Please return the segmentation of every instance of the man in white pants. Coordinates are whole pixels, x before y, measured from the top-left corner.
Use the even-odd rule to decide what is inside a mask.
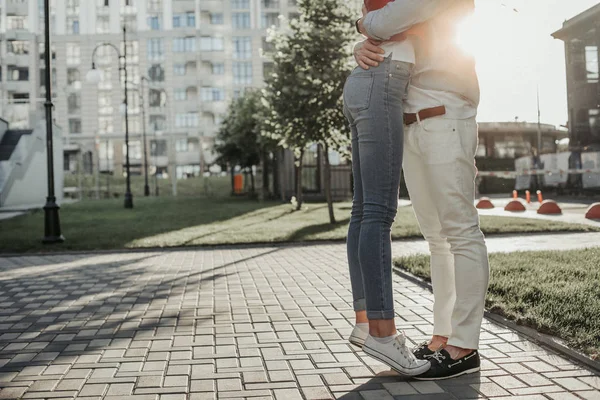
[[[473,59],[457,46],[456,39],[457,23],[475,8],[472,0],[462,0],[454,7],[417,28],[411,36],[416,52],[416,63],[405,104],[405,134],[403,167],[407,188],[422,232],[429,244],[431,255],[431,272],[434,295],[434,329],[432,339],[416,348],[414,352],[417,358],[432,360],[432,369],[417,378],[427,380],[444,379],[476,371],[480,369],[479,339],[489,278],[489,267],[486,244],[479,226],[479,217],[474,205],[476,168],[474,162],[478,141],[476,117],[480,93]],[[371,38],[355,46],[355,59],[364,68],[380,63],[382,51],[374,41],[384,41],[403,31],[422,6],[447,0],[395,0],[383,8],[369,13],[357,23],[361,32]]]

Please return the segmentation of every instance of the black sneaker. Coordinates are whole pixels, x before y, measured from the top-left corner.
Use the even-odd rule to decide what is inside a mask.
[[[432,366],[428,371],[420,375],[413,377],[418,380],[442,380],[476,372],[480,370],[480,365],[481,363],[479,354],[476,350],[469,354],[457,360],[453,360],[445,349],[441,349],[428,358],[431,362]]]
[[[428,344],[429,346],[429,342],[423,342],[412,350],[414,355],[418,359],[426,360],[430,358],[435,352],[429,349]]]

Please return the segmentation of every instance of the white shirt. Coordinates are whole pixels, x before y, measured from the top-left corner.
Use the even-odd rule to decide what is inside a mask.
[[[388,57],[391,53],[392,56],[392,60],[415,64],[415,50],[411,40],[407,39],[402,41],[391,41],[383,43],[380,47],[382,47],[385,52],[384,57]]]
[[[402,32],[419,23],[428,21],[423,27],[424,35],[412,36],[411,44],[415,48],[416,62],[405,106],[405,112],[414,113],[424,109],[442,105],[446,107],[446,118],[465,119],[474,117],[477,113],[480,95],[474,59],[459,48],[454,40],[457,20],[473,8],[473,0],[397,0],[389,3],[381,9],[369,12],[365,18],[364,25],[369,36],[383,40]]]

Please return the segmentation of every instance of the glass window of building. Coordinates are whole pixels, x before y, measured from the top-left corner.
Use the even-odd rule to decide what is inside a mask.
[[[196,52],[196,37],[180,37],[173,39],[173,52]]]
[[[163,82],[165,78],[165,72],[163,67],[159,64],[155,64],[150,67],[148,71],[148,75],[151,81],[156,82]]]
[[[67,43],[66,48],[66,61],[68,65],[77,65],[81,63],[81,52],[80,45],[77,43]]]
[[[130,64],[138,64],[139,62],[139,42],[136,40],[128,40],[126,44],[127,58],[127,63]],[[125,47],[122,42],[120,46],[120,50],[123,54]]]
[[[5,43],[7,43],[7,52],[10,54],[20,55],[24,55],[29,54],[29,43],[28,41],[16,40],[9,40]]]
[[[186,96],[186,92],[185,88],[176,88],[174,91],[174,100],[179,101],[183,101],[187,99]]]
[[[276,12],[263,12],[261,16],[261,27],[264,29],[274,26],[278,27],[280,24],[279,16],[280,14]]]
[[[199,123],[198,114],[199,113],[193,112],[189,112],[187,113],[180,113],[176,114],[175,121],[175,126],[178,127],[197,127]]]
[[[212,74],[215,75],[224,75],[225,73],[225,64],[221,62],[214,62],[216,63],[212,63]]]
[[[179,63],[173,65],[173,72],[175,76],[184,76],[186,73],[185,64],[181,64]]]
[[[156,12],[158,13],[162,11],[162,0],[147,0],[147,11],[150,12]]]
[[[140,160],[142,157],[142,146],[141,141],[137,140],[134,140],[129,142],[129,158],[133,160]],[[127,152],[127,148],[124,143],[122,148],[123,154],[124,156]]]
[[[162,38],[152,38],[147,40],[147,57],[149,61],[160,61],[164,60],[164,43]]]
[[[252,56],[252,37],[232,37],[233,45],[233,58],[239,60],[250,59]]]
[[[158,139],[160,140],[152,140],[150,143],[150,155],[154,157],[167,156],[167,141],[163,139]]]
[[[210,16],[210,23],[213,25],[223,25],[224,23],[224,14],[222,13],[211,13]]]
[[[162,17],[154,15],[156,16],[152,16],[148,17],[147,22],[148,28],[151,30],[161,30],[161,18]]]
[[[153,131],[161,131],[165,129],[166,129],[166,117],[163,115],[151,115],[149,119],[150,127]]]
[[[591,136],[597,140],[600,138],[600,109],[591,109],[588,111],[589,115],[589,120],[590,130]]]
[[[28,22],[28,18],[24,16],[10,16],[10,15],[6,17],[7,30],[28,30],[29,28]]]
[[[114,133],[114,129],[113,118],[112,116],[103,116],[98,118],[98,131],[100,135],[110,134]]]
[[[69,133],[72,134],[78,134],[82,133],[82,128],[81,119],[76,118],[72,118],[68,120],[69,128]]]
[[[7,66],[7,80],[10,81],[28,81],[29,79],[29,68],[27,67],[20,67],[12,65]]]
[[[235,12],[233,13],[232,14],[232,27],[235,29],[241,30],[246,29],[250,29],[251,27],[251,22],[250,13],[248,12]]]
[[[590,83],[598,83],[600,75],[599,63],[598,50],[598,46],[585,46],[585,60],[587,76],[587,81]]]
[[[233,62],[233,68],[234,84],[243,85],[248,85],[252,83],[252,64],[249,62]]]
[[[235,10],[249,10],[250,8],[250,0],[231,0],[231,8]]]
[[[81,76],[80,71],[76,68],[68,68],[67,71],[67,83],[68,85],[78,89],[81,87]]]
[[[110,31],[110,17],[108,16],[98,16],[97,19],[96,28],[96,32],[99,33],[109,33]]]
[[[154,89],[150,89],[149,92],[149,103],[150,107],[164,107],[166,103],[166,95],[162,90]]]
[[[68,112],[71,113],[76,113],[80,111],[81,107],[81,97],[79,93],[70,93],[67,98]]]
[[[265,8],[278,8],[280,7],[280,3],[279,0],[262,0],[262,7]]]
[[[110,92],[102,91],[98,93],[98,113],[101,115],[110,115],[113,113],[112,100],[112,92]]]
[[[200,39],[200,51],[224,51],[224,39],[221,37],[202,36]]]
[[[200,88],[200,97],[202,101],[209,102],[217,102],[225,100],[225,92],[223,88],[205,87]]]

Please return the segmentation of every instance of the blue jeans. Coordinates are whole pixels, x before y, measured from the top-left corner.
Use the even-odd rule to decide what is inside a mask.
[[[346,81],[344,92],[344,112],[350,124],[352,135],[352,164],[354,184],[354,195],[347,242],[348,257],[355,312],[367,310],[367,317],[373,320],[394,318],[394,309],[392,279],[391,228],[397,212],[398,198],[403,152],[403,101],[406,95],[413,64],[393,60],[389,57],[377,67],[366,70],[357,67]]]

